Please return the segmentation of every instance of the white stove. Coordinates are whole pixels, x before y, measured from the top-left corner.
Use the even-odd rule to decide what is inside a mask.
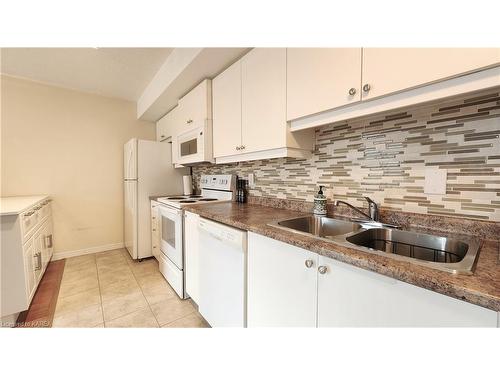
[[[218,201],[225,201],[232,200],[236,183],[236,176],[232,175],[202,175],[200,181],[201,195],[181,195],[161,197],[156,200],[161,203],[176,208],[181,209],[187,205],[205,203],[212,203]]]
[[[160,250],[159,263],[160,271],[172,287],[181,298],[187,297],[184,291],[184,212],[183,208],[189,205],[195,204],[214,203],[220,201],[228,201],[232,200],[236,184],[236,176],[232,175],[202,175],[200,181],[201,191],[201,195],[179,195],[156,198],[159,203],[158,209],[160,224]]]

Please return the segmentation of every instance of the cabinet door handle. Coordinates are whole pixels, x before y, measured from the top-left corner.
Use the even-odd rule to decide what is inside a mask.
[[[235,149],[238,151],[242,148],[238,146],[237,145]]]
[[[240,148],[240,150],[244,150],[245,148],[245,147],[243,144]]]
[[[36,212],[33,210],[30,211],[24,214],[25,217],[33,216],[32,215]]]
[[[194,121],[192,119],[188,119],[186,122],[188,124],[190,124]]]
[[[363,87],[363,91],[366,93],[370,91],[371,87],[370,84],[365,84]]]
[[[51,248],[52,248],[53,245],[52,234],[49,235],[45,237],[45,241],[46,247]]]
[[[41,268],[41,253],[39,252],[34,255],[34,258],[37,258],[37,264],[35,270],[36,271],[40,270]]]
[[[357,90],[354,88],[350,88],[348,92],[350,96],[354,96],[356,94]]]
[[[318,268],[318,272],[321,274],[325,274],[327,271],[327,267],[325,266],[319,266]]]
[[[308,268],[311,268],[313,265],[313,260],[309,259],[308,258],[305,262],[305,266]]]

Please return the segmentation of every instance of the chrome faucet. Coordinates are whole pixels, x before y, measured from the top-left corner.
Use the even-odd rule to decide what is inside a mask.
[[[351,209],[372,221],[379,221],[379,210],[377,205],[373,200],[368,197],[363,197],[367,200],[368,204],[368,214],[364,212],[350,204],[344,201],[340,200],[336,200],[334,204],[337,206],[341,203],[351,208]]]

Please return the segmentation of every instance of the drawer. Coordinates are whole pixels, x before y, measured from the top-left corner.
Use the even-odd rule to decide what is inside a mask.
[[[162,274],[170,285],[175,291],[179,296],[180,298],[184,299],[184,283],[183,272],[177,268],[175,264],[168,259],[160,250],[159,255],[160,258],[159,263],[159,269]]]
[[[39,223],[41,222],[40,211],[33,208],[29,210],[21,213],[21,226],[23,238],[23,244],[27,240]]]
[[[51,214],[51,206],[49,198],[39,205],[40,207],[39,211],[40,215],[40,219],[42,220],[47,217]]]

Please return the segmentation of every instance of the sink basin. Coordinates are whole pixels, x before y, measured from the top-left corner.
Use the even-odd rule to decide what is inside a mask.
[[[384,228],[371,228],[356,233],[345,238],[349,243],[400,257],[405,257],[414,262],[432,266],[434,268],[444,270],[455,273],[471,273],[480,245],[477,241],[471,240],[464,240],[447,237],[443,237],[420,233]]]
[[[279,221],[275,226],[291,229],[296,231],[310,234],[314,236],[325,237],[332,237],[353,232],[358,230],[363,227],[360,224],[326,217],[316,216],[307,216],[281,221]]]
[[[443,237],[389,229],[377,228],[369,229],[346,238],[348,242],[376,250],[427,261],[443,263],[456,263],[461,261],[465,256],[469,247],[467,243]]]
[[[382,223],[369,221],[355,222],[347,221],[325,217],[311,215],[270,223],[271,226],[297,233],[319,238],[331,242],[365,252],[376,252],[381,255],[405,261],[448,272],[460,274],[472,274],[482,241],[473,237],[456,234],[447,237],[438,235],[400,230],[390,225]]]

